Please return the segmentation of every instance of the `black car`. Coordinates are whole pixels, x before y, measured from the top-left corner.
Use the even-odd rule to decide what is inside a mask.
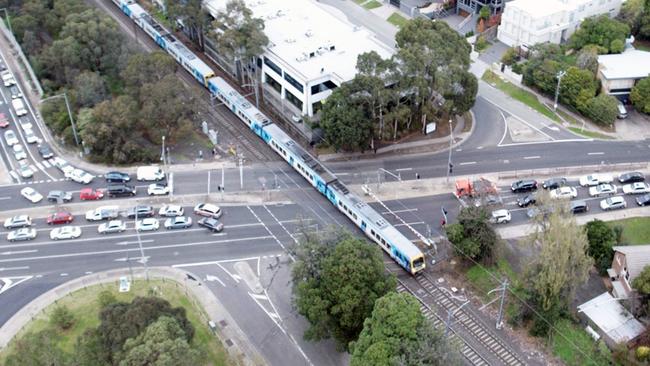
[[[570,211],[574,214],[576,214],[586,212],[589,210],[588,203],[587,205],[586,201],[580,200],[576,200],[578,201],[571,201],[570,206]]]
[[[112,171],[107,173],[104,175],[106,181],[110,183],[125,183],[130,181],[130,177],[129,174],[124,173],[116,171]]]
[[[139,205],[129,209],[125,214],[126,217],[132,219],[136,217],[136,213],[138,219],[142,218],[146,218],[153,217],[155,213],[154,214],[154,210],[152,206],[144,205]]]
[[[627,173],[624,173],[619,175],[618,179],[620,183],[625,184],[638,182],[642,182],[646,179],[645,178],[643,174],[639,172],[631,172]]]
[[[72,194],[69,192],[62,191],[58,190],[53,190],[55,191],[50,191],[47,197],[47,200],[51,202],[70,202],[72,199]]]
[[[512,191],[516,193],[519,192],[525,192],[532,191],[537,189],[537,182],[534,180],[520,180],[513,183],[512,183],[511,187]]]
[[[133,186],[131,186],[123,184],[117,184],[115,185],[109,185],[106,191],[109,197],[130,196],[135,196],[136,194],[136,188]]]
[[[636,198],[636,201],[639,206],[645,206],[650,205],[650,194],[645,194]]]
[[[45,159],[49,159],[53,157],[54,155],[49,146],[50,145],[44,144],[39,144],[37,148],[40,155]]]
[[[534,195],[533,194],[529,194],[525,196],[518,199],[517,200],[517,205],[520,207],[526,207],[532,204],[534,204],[536,203],[536,199]]]
[[[220,232],[222,231],[224,226],[223,225],[219,220],[212,218],[202,218],[202,219],[198,221],[198,225],[201,226],[205,227],[209,230],[213,232]]]
[[[567,184],[567,179],[565,178],[551,178],[546,180],[545,180],[542,185],[544,189],[548,189],[551,190],[556,189],[563,186]]]

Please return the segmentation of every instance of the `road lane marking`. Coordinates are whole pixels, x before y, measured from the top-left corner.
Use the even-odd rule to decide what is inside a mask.
[[[412,168],[408,167],[410,168],[402,168],[396,169],[394,170],[398,172],[403,171],[411,171],[414,169]]]
[[[473,162],[462,162],[458,165],[464,166],[465,165],[473,165],[477,163],[476,161],[471,161]]]
[[[44,168],[42,164],[38,162],[35,163],[37,167],[41,170],[45,169]]]
[[[604,152],[591,152],[586,155],[604,155]]]
[[[37,252],[39,251],[35,249],[33,250],[29,250],[15,251],[11,251],[1,252],[0,255],[7,255],[24,254]]]
[[[529,156],[522,158],[525,160],[538,159],[542,158],[539,156]]]
[[[393,213],[401,213],[418,211],[418,208],[409,208],[411,209],[394,210],[390,212],[389,211],[385,211],[380,214],[384,215],[387,215]]]
[[[12,198],[13,197],[7,196],[3,197],[0,197],[0,200],[8,200]]]
[[[501,115],[504,123],[504,131],[503,135],[501,139],[498,143],[497,146],[501,146],[503,142],[507,135],[508,131],[508,125],[507,120],[503,112],[500,108],[497,108],[497,109]]]
[[[124,241],[116,243],[114,244],[119,245],[126,245],[142,243],[154,242],[154,240],[152,239],[146,239],[148,240],[134,241]]]
[[[29,266],[19,266],[17,267],[4,267],[0,268],[0,272],[4,271],[19,270],[26,270],[30,268]]]
[[[49,168],[51,167],[50,163],[46,160],[43,160],[42,163],[44,167]]]

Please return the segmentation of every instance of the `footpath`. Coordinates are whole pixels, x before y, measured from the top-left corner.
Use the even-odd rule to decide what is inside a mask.
[[[211,290],[202,284],[200,280],[190,280],[197,277],[186,271],[174,268],[164,267],[152,267],[148,269],[148,279],[155,280],[172,281],[184,288],[192,303],[199,307],[206,327],[210,321],[217,326],[215,333],[232,359],[246,366],[266,365],[267,363],[263,357],[251,343],[232,317]],[[107,284],[117,286],[120,277],[131,275],[129,269],[117,269],[84,276],[65,283],[43,294],[18,311],[0,329],[0,349],[8,346],[14,337],[37,315],[50,305],[60,299],[74,292],[90,286]],[[145,273],[143,268],[133,268],[133,280],[145,281]]]

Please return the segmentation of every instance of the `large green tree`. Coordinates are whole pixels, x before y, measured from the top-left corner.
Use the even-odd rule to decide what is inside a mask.
[[[617,17],[618,20],[626,24],[630,29],[632,34],[637,35],[641,26],[641,21],[644,14],[644,0],[626,0],[621,6],[620,12]]]
[[[85,71],[77,75],[74,81],[74,94],[77,106],[81,108],[86,107],[91,107],[105,100],[109,97],[105,81],[98,72]]]
[[[650,76],[640,80],[636,84],[632,89],[630,95],[630,99],[637,111],[639,111],[646,114],[650,114]]]
[[[453,224],[447,226],[446,230],[449,241],[453,244],[456,254],[464,257],[466,256],[474,260],[481,261],[487,264],[491,264],[494,259],[494,252],[499,239],[498,235],[490,224],[488,211],[481,207],[475,207],[471,206],[462,209],[457,218],[457,223]]]
[[[209,15],[203,6],[203,0],[165,0],[167,15],[170,19],[179,19],[188,32],[191,40],[202,50],[204,46],[204,38],[205,29],[209,24]]]
[[[593,73],[589,70],[581,69],[577,67],[569,67],[566,71],[565,75],[562,79],[560,90],[560,98],[561,102],[576,107],[578,98],[581,92],[591,95],[592,97],[595,96],[598,86]]]
[[[595,122],[602,125],[612,125],[615,121],[618,114],[618,99],[612,96],[603,93],[593,98],[589,99],[583,108],[580,112],[591,119]]]
[[[177,64],[173,58],[163,51],[155,51],[151,53],[139,53],[130,57],[125,68],[121,71],[121,76],[126,86],[130,89],[130,93],[136,96],[138,95],[142,86],[149,83],[155,83],[160,81],[167,76],[175,73],[177,69]]]
[[[326,142],[337,150],[343,149],[350,151],[364,151],[370,148],[373,134],[373,122],[364,103],[367,99],[365,90],[359,88],[365,85],[352,81],[334,90],[324,103],[321,118],[319,125],[324,130],[324,137]]]
[[[12,351],[7,357],[5,361],[5,366],[40,366],[44,365],[51,366],[62,366],[66,365],[66,356],[56,345],[57,339],[56,335],[53,331],[44,330],[39,332],[25,334],[17,340]]]
[[[632,287],[641,293],[646,295],[650,294],[650,266],[645,266],[642,271],[637,277],[633,279],[632,283]]]
[[[580,25],[579,29],[569,38],[569,43],[571,47],[578,50],[587,45],[595,45],[603,47],[608,53],[621,52],[621,49],[612,49],[612,42],[617,40],[623,43],[630,33],[630,27],[626,24],[621,22],[606,15],[599,15],[601,16],[592,17],[585,19]]]
[[[617,244],[615,231],[602,221],[596,219],[589,222],[584,226],[587,234],[589,244],[588,249],[588,253],[593,259],[600,273],[604,275],[611,266],[613,257],[613,251],[612,247]]]

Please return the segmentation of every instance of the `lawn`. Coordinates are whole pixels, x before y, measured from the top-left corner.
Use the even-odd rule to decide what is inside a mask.
[[[591,366],[610,365],[611,354],[606,346],[596,343],[580,326],[568,319],[561,319],[555,326],[557,331],[553,336],[551,340],[551,346],[554,354],[558,357],[562,359],[567,366],[589,365]],[[579,349],[583,352],[577,352],[576,349]],[[585,360],[585,355],[590,358]]]
[[[636,218],[632,218],[607,222],[609,226],[623,226],[623,231],[621,242],[632,245],[650,244],[650,217],[638,217]]]
[[[483,297],[486,296],[489,291],[501,285],[494,277],[500,279],[507,277],[510,281],[512,285],[512,280],[516,281],[517,275],[513,270],[507,260],[501,258],[494,267],[486,267],[478,265],[471,266],[465,274],[475,291]]]
[[[615,138],[612,137],[595,131],[585,130],[584,131],[577,127],[568,127],[571,131],[575,133],[586,137],[600,139],[605,139],[610,140]]]
[[[392,24],[398,27],[401,27],[405,25],[408,21],[408,19],[407,19],[396,12],[395,12],[386,20]]]
[[[539,101],[535,95],[509,82],[503,80],[493,72],[488,70],[483,74],[482,79],[486,82],[507,94],[511,97],[525,104],[556,122],[561,123],[560,118],[552,111]]]
[[[375,0],[370,0],[362,5],[365,9],[369,10],[381,7],[381,3]]]
[[[60,331],[50,325],[49,316],[54,307],[50,306],[34,317],[32,322],[27,324],[24,331],[19,335],[23,335],[27,332],[35,332],[46,329],[56,329],[57,337],[57,344],[66,352],[71,353],[75,345],[76,338],[89,328],[99,326],[98,314],[99,310],[98,295],[101,291],[108,289],[112,291],[118,301],[130,302],[134,297],[154,294],[164,298],[174,307],[180,306],[185,308],[188,318],[196,330],[192,345],[206,356],[207,363],[212,366],[233,365],[221,343],[211,332],[206,323],[205,317],[201,314],[202,310],[192,305],[190,299],[186,297],[181,288],[175,282],[167,281],[137,281],[132,283],[130,293],[119,293],[117,283],[93,286],[73,293],[58,301],[58,305],[65,305],[71,310],[75,317],[75,324],[68,331]],[[0,364],[4,364],[5,357],[13,350],[13,342],[0,353]]]

